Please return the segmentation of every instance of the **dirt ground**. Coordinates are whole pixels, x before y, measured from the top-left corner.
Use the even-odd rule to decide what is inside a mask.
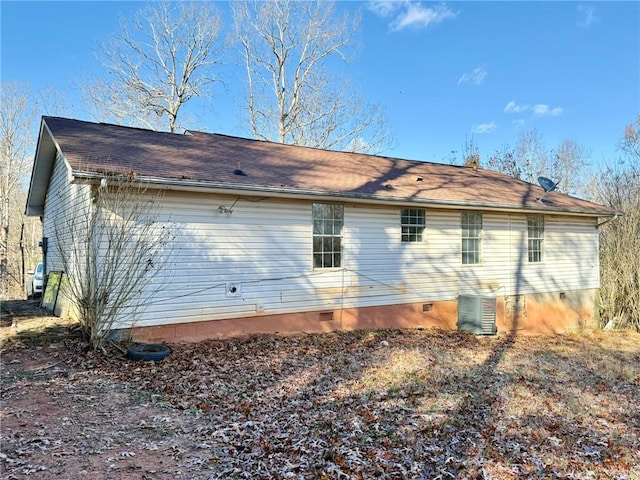
[[[203,457],[197,433],[199,411],[186,412],[162,401],[161,395],[140,391],[123,382],[113,381],[108,374],[97,370],[92,360],[87,360],[86,345],[78,339],[78,327],[73,323],[50,316],[39,308],[39,300],[5,302],[0,316],[1,368],[2,390],[0,404],[0,471],[3,479],[31,478],[36,479],[153,479],[198,478],[188,466],[189,462],[199,463]]]
[[[74,326],[46,316],[34,302],[12,302],[3,306],[1,332],[0,469],[2,479],[131,479],[298,478],[302,479],[435,478],[482,479],[550,478],[639,480],[640,472],[640,335],[631,332],[526,338],[482,337],[436,330],[357,332],[289,337],[266,336],[173,346],[171,355],[161,362],[134,362],[119,354],[109,357],[88,350]]]

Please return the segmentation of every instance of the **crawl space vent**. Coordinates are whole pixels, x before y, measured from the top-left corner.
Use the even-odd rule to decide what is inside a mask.
[[[458,318],[457,329],[481,335],[493,335],[497,333],[496,322],[496,299],[493,297],[480,296],[460,295],[458,298]]]

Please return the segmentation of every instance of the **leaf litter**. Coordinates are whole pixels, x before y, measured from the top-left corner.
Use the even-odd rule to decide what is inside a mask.
[[[81,342],[67,339],[47,346],[15,345],[2,352],[2,478],[56,478],[319,479],[515,479],[519,478],[614,479],[640,480],[640,335],[626,332],[524,337],[479,337],[465,333],[434,330],[382,330],[290,336],[257,336],[172,346],[171,356],[160,362],[138,362],[85,350]]]

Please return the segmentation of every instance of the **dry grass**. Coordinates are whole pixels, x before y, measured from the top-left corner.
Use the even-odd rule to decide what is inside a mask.
[[[0,347],[6,347],[12,343],[48,343],[75,336],[69,331],[77,326],[77,322],[53,316],[39,306],[39,300],[24,301],[19,299],[11,301],[3,301],[0,307]]]

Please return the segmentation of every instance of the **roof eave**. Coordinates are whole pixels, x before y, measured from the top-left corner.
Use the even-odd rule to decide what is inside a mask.
[[[224,182],[214,182],[156,177],[139,176],[136,180],[147,185],[152,188],[183,191],[246,195],[262,195],[267,194],[271,197],[334,201],[338,198],[353,202],[392,205],[418,204],[427,207],[450,209],[481,209],[487,211],[492,211],[537,214],[552,214],[597,217],[610,217],[621,215],[622,212],[610,211],[566,209],[547,207],[533,207],[493,203],[428,199],[420,199],[413,197],[390,197],[372,194],[365,194],[353,192],[341,192],[284,187],[260,186],[245,184],[231,184]],[[103,174],[92,172],[76,172],[72,173],[78,181],[98,181],[103,178]]]
[[[46,124],[44,116],[41,121],[40,130],[36,147],[36,151],[34,159],[25,209],[25,216],[44,216],[44,205],[50,177],[56,157],[57,145],[50,130]]]

